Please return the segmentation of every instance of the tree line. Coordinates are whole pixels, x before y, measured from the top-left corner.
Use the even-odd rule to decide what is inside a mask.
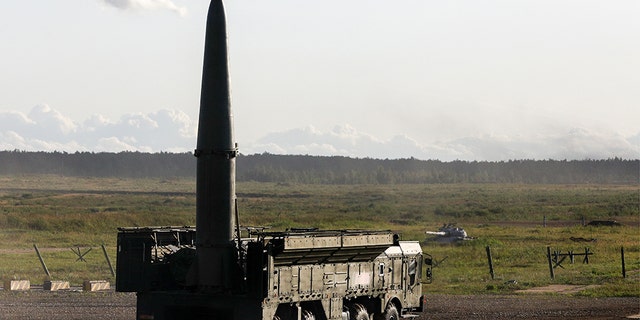
[[[319,184],[381,184],[464,183],[496,183],[573,184],[593,183],[598,184],[638,184],[640,179],[640,160],[615,158],[599,160],[517,160],[490,162],[486,161],[457,161],[445,162],[437,160],[352,158],[337,156],[279,155],[265,153],[250,155],[239,155],[237,162],[237,181],[246,181]],[[79,152],[72,153],[55,152],[0,151],[0,175],[31,174],[56,174],[68,176],[122,177],[141,178],[196,177],[196,158],[190,153],[154,153],[132,152],[107,153]]]

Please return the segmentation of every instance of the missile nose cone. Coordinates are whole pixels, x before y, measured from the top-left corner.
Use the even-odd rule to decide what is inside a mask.
[[[226,23],[224,6],[222,0],[213,0],[210,4],[207,21],[203,67],[198,136],[198,150],[213,148],[227,150],[235,147],[232,137],[231,116],[227,46]]]
[[[210,31],[222,31],[226,39],[226,21],[225,14],[224,5],[222,0],[212,0],[209,7],[207,19],[207,34]]]

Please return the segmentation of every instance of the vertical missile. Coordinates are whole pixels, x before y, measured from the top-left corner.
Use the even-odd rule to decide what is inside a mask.
[[[222,0],[211,0],[207,18],[199,118],[197,144],[194,154],[197,158],[196,197],[196,219],[197,285],[200,290],[228,291],[234,287],[236,257],[236,251],[233,239],[235,196],[235,161],[237,150],[233,136],[233,123],[230,100],[227,48],[226,23],[224,8]]]

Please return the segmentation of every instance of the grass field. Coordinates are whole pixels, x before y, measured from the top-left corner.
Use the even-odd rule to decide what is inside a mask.
[[[434,282],[425,286],[426,291],[450,294],[486,293],[490,294],[509,293],[514,290],[550,284],[601,285],[579,294],[593,296],[640,296],[640,193],[638,185],[536,185],[480,184],[382,185],[296,185],[265,183],[238,183],[237,190],[241,224],[247,226],[270,226],[274,231],[293,227],[317,227],[325,229],[389,229],[400,233],[403,239],[423,241],[423,250],[431,254],[440,264],[434,268]],[[0,176],[0,280],[29,279],[33,284],[42,283],[44,273],[32,246],[37,244],[54,279],[80,284],[85,279],[113,280],[100,247],[104,243],[115,266],[117,226],[195,225],[195,181],[188,179],[163,179],[73,178],[48,175],[33,176]],[[446,223],[455,223],[477,239],[456,244],[440,244],[425,241],[425,230],[434,230]],[[583,252],[586,246],[593,252],[589,264],[583,264],[580,256],[573,265],[567,261],[555,270],[556,278],[551,281],[546,256],[547,245],[553,250]],[[618,220],[623,227],[582,227],[583,220]],[[485,246],[491,247],[496,279],[490,277]],[[85,257],[87,262],[78,261],[71,248],[92,249]],[[624,246],[627,278],[622,279],[620,250]],[[594,242],[573,242],[571,238],[598,239]],[[546,217],[547,227],[542,226]]]

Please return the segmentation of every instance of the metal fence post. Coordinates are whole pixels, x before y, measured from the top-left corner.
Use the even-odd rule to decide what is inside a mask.
[[[101,245],[101,246],[106,260],[110,270],[112,276],[115,276],[115,273],[111,263],[110,259],[108,255],[104,244]]]
[[[547,253],[548,263],[551,279],[555,279],[555,278],[552,261],[551,250],[550,246],[547,246]]]
[[[486,251],[488,260],[489,268],[492,280],[493,278],[494,280],[494,271],[493,267],[491,251],[490,246],[486,246]]]
[[[626,278],[626,273],[625,260],[624,251],[624,247],[621,247],[621,256],[622,270],[622,274],[623,278]]]
[[[33,246],[39,259],[44,270],[49,280],[51,279],[51,276],[49,271],[42,257],[36,244],[33,245]]]

